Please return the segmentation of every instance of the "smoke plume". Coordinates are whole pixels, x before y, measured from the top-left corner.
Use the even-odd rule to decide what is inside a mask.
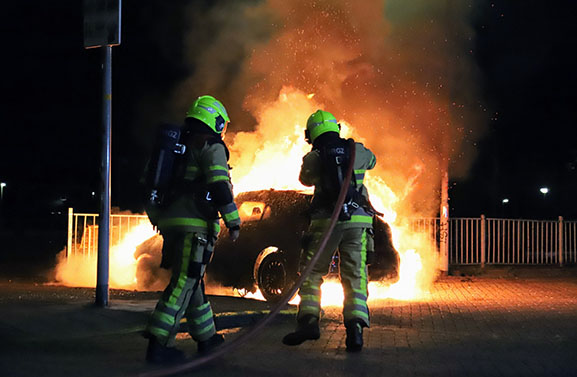
[[[279,94],[288,87],[304,94],[315,93],[312,104],[322,107],[350,126],[353,135],[375,152],[379,163],[373,174],[383,180],[399,199],[399,209],[405,214],[433,215],[437,213],[441,172],[448,164],[452,177],[465,175],[474,155],[474,143],[482,130],[475,88],[475,69],[470,52],[474,35],[469,23],[472,1],[434,0],[419,0],[408,2],[400,0],[369,0],[361,2],[346,0],[270,0],[266,1],[220,1],[211,7],[200,9],[194,4],[187,9],[190,28],[185,45],[185,57],[195,73],[178,85],[170,99],[174,111],[182,114],[195,96],[210,93],[223,100],[231,115],[230,133],[242,131],[253,133],[256,140],[265,134],[293,134],[293,127],[283,128],[283,119],[262,121],[262,113],[279,102]],[[244,157],[257,153],[227,136],[231,149]],[[303,114],[299,126],[303,127],[309,114]]]

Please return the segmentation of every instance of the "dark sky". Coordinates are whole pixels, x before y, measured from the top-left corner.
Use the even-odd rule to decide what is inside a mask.
[[[475,17],[472,21],[476,34],[474,56],[481,72],[480,86],[481,100],[494,115],[484,137],[478,144],[478,154],[468,178],[451,184],[451,210],[453,216],[480,216],[542,218],[562,215],[571,219],[577,218],[577,140],[574,129],[577,124],[576,83],[576,24],[572,18],[577,10],[577,2],[569,0],[548,2],[532,0],[476,1]],[[5,225],[9,214],[33,215],[71,206],[86,211],[98,211],[101,130],[101,81],[100,70],[101,50],[83,50],[82,9],[80,0],[50,1],[24,0],[3,5],[0,33],[4,48],[1,64],[3,98],[0,115],[2,134],[0,141],[0,181],[7,183],[1,217]],[[113,48],[113,189],[112,206],[140,211],[137,183],[150,136],[138,122],[157,120],[143,118],[142,109],[155,108],[178,80],[189,74],[190,67],[184,66],[179,45],[186,28],[184,18],[179,12],[188,1],[147,1],[125,0],[123,4],[122,46]],[[546,185],[552,190],[545,197],[537,190]],[[210,7],[212,1],[197,1],[199,6]],[[502,204],[502,198],[509,198],[509,204]]]
[[[484,101],[496,114],[489,127],[489,132],[479,146],[479,156],[468,182],[458,183],[452,194],[454,213],[468,215],[483,213],[493,216],[539,218],[563,215],[575,219],[577,215],[575,195],[577,191],[577,133],[575,129],[577,122],[576,94],[577,84],[576,24],[571,17],[577,9],[577,3],[573,1],[542,2],[531,1],[495,1],[479,2],[479,13],[474,25],[477,33],[477,62],[483,75],[482,86]],[[546,185],[551,192],[544,197],[538,190]],[[507,198],[511,201],[503,206],[502,198]]]

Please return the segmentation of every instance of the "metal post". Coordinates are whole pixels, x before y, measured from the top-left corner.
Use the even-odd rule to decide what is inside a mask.
[[[481,215],[481,229],[480,233],[481,243],[481,268],[485,268],[486,258],[486,220],[485,215]]]
[[[558,222],[558,252],[559,266],[562,267],[564,262],[563,256],[564,248],[563,242],[564,240],[563,229],[564,231],[563,217],[559,215]]]
[[[73,208],[69,208],[68,211],[68,229],[67,244],[66,255],[67,259],[71,254],[72,250],[72,244],[73,224]]]
[[[448,252],[449,246],[448,242],[449,232],[449,212],[448,199],[448,169],[444,169],[442,177],[441,194],[440,219],[440,269],[442,273],[447,274],[449,270],[449,257]]]
[[[111,77],[111,69],[112,45],[103,46],[103,135],[101,177],[102,186],[101,195],[101,209],[99,218],[98,237],[98,252],[97,273],[96,296],[96,305],[102,307],[108,306],[109,294],[109,256],[110,234],[110,178],[111,146],[111,86],[112,82]]]

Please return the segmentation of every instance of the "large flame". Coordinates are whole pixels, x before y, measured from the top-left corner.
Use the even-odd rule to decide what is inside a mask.
[[[231,161],[234,167],[231,173],[236,193],[252,190],[269,189],[307,189],[297,181],[302,158],[312,147],[304,141],[304,125],[309,115],[324,105],[315,101],[315,96],[290,87],[283,87],[276,101],[263,106],[263,111],[258,119],[259,123],[254,132],[243,132],[236,134],[230,145]],[[371,200],[376,209],[383,213],[383,218],[391,227],[394,244],[400,255],[399,281],[391,286],[372,281],[369,285],[369,296],[371,300],[387,298],[406,299],[414,299],[424,297],[437,272],[436,266],[436,250],[428,235],[411,232],[407,226],[403,226],[397,221],[399,208],[401,203],[399,198],[375,170],[368,173],[365,179],[365,183],[370,193]],[[327,281],[322,286],[322,306],[342,305],[343,292],[339,282]],[[371,149],[371,140],[366,140],[357,134],[353,125],[341,118],[341,137],[354,137]],[[413,167],[413,174],[403,188],[401,200],[407,195],[418,180],[422,167],[418,164]],[[247,297],[262,299],[262,295],[258,292]],[[292,303],[299,302],[297,297]],[[376,155],[379,162],[381,156]]]
[[[303,155],[310,150],[310,145],[303,140],[304,119],[322,105],[314,101],[314,96],[291,88],[283,88],[276,102],[269,104],[259,118],[260,122],[255,132],[245,132],[236,134],[230,146],[231,158],[234,168],[231,172],[236,194],[246,191],[275,188],[280,189],[311,190],[298,182],[298,176]],[[391,286],[377,282],[369,282],[369,296],[371,300],[387,298],[412,299],[424,297],[429,285],[434,279],[436,272],[436,258],[435,247],[430,240],[429,235],[416,233],[398,221],[399,198],[380,176],[371,171],[365,179],[374,207],[384,214],[383,218],[391,227],[394,245],[400,253],[399,281]],[[139,256],[135,256],[136,247],[156,234],[149,222],[144,222],[125,234],[119,243],[110,248],[110,288],[141,289],[136,273]],[[58,265],[57,279],[64,284],[78,286],[94,286],[96,282],[96,253],[86,254],[76,253],[70,255]],[[342,305],[343,292],[338,281],[326,281],[322,287],[322,306]],[[356,135],[353,126],[341,119],[343,137],[351,136],[371,147],[371,142]],[[408,182],[402,194],[406,194],[417,179],[421,168],[416,165],[414,178]],[[259,291],[246,297],[264,299]],[[297,297],[291,303],[299,303]]]
[[[181,39],[186,49],[182,55],[194,74],[176,86],[171,96],[167,96],[168,107],[180,115],[191,104],[191,95],[211,93],[223,100],[233,117],[230,131],[237,131],[230,144],[232,171],[235,193],[261,189],[305,189],[297,180],[302,157],[309,149],[303,138],[304,124],[310,114],[320,108],[334,113],[343,126],[342,135],[362,142],[377,155],[377,167],[367,174],[365,181],[372,202],[392,228],[393,242],[401,257],[400,280],[390,288],[372,282],[369,286],[371,300],[386,297],[413,299],[423,296],[436,274],[436,247],[429,234],[413,232],[403,219],[413,216],[435,216],[439,207],[438,189],[442,173],[451,159],[451,168],[464,174],[470,162],[462,153],[481,136],[473,129],[483,124],[479,115],[483,109],[475,97],[474,68],[469,62],[469,47],[474,39],[467,20],[472,8],[468,2],[435,2],[420,0],[409,6],[402,0],[371,0],[360,2],[346,0],[308,1],[265,0],[260,2],[224,1],[208,7],[187,6],[191,35]],[[323,302],[341,302],[341,298],[329,300],[332,295],[331,283],[323,285]],[[94,276],[93,271],[81,275]]]

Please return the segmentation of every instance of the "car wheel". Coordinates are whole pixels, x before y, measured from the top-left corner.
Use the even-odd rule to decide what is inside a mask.
[[[280,253],[270,253],[261,260],[257,270],[256,277],[258,287],[266,300],[273,303],[281,300],[290,288],[290,282],[287,275],[286,261]]]

